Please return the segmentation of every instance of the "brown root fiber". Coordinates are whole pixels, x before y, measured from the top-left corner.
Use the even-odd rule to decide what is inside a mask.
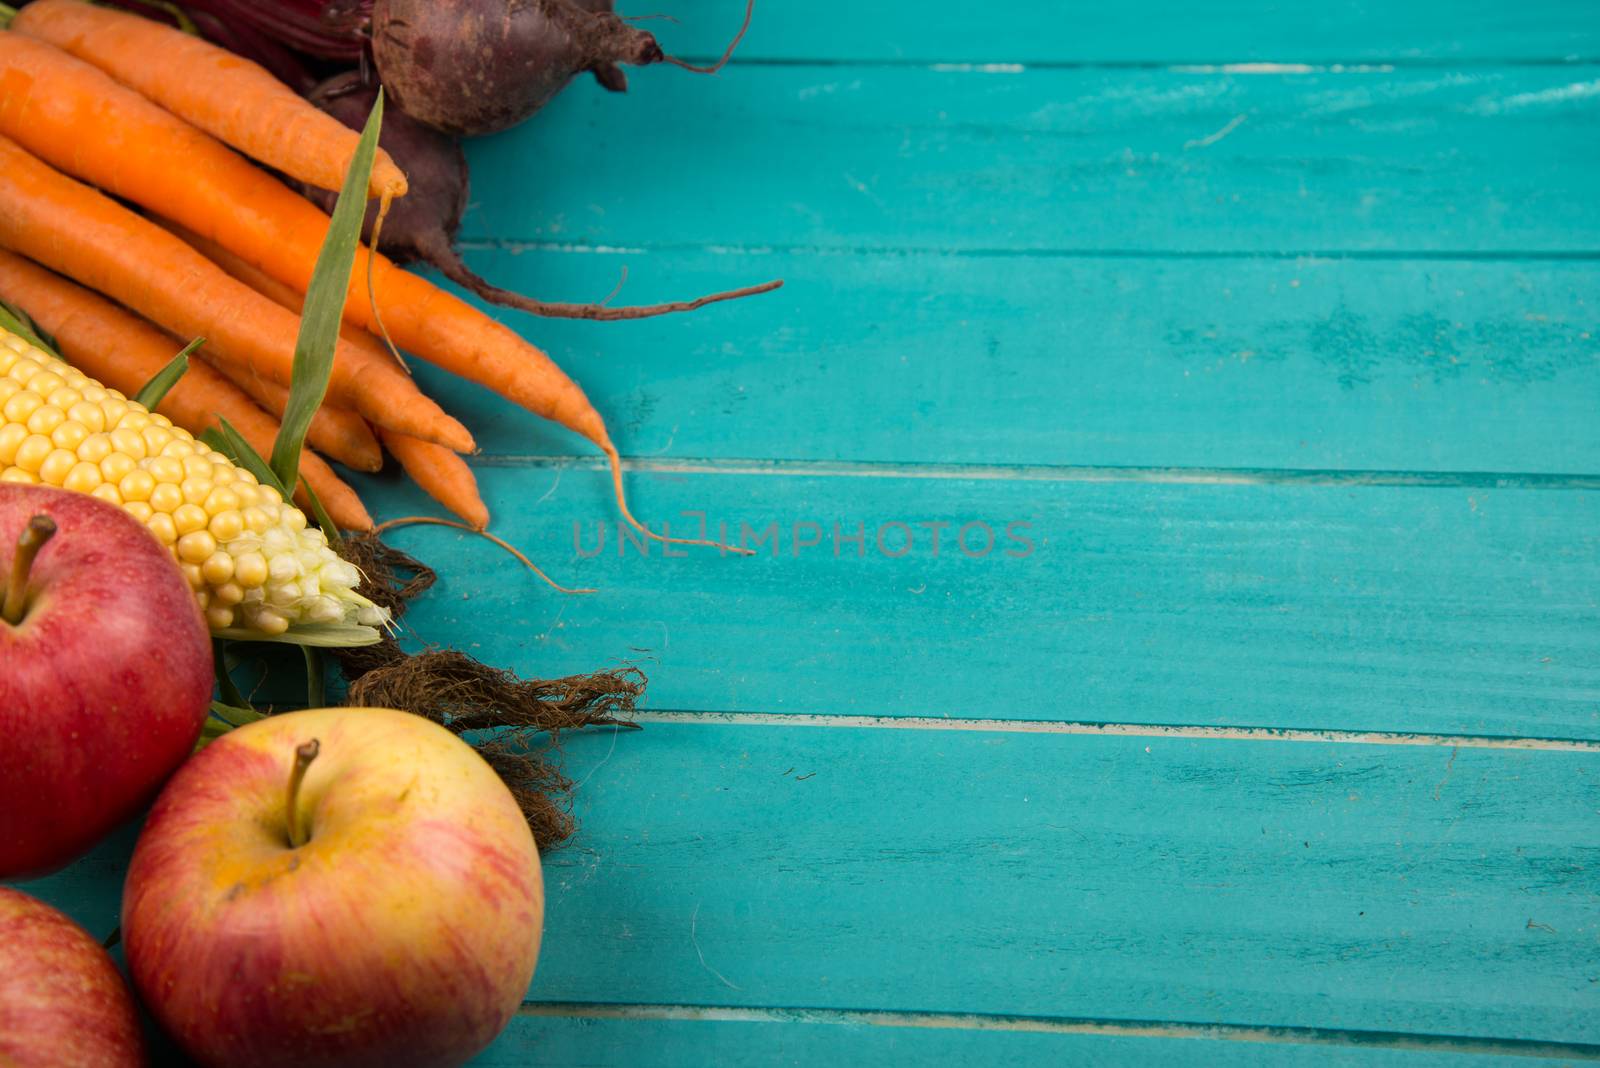
[[[575,827],[570,811],[573,782],[560,770],[560,732],[599,725],[638,728],[630,719],[647,684],[643,673],[633,667],[546,680],[520,678],[510,671],[491,667],[458,650],[434,649],[408,655],[390,635],[374,646],[335,651],[349,684],[346,704],[398,708],[431,720],[460,735],[473,733],[469,740],[507,784],[527,819],[542,850],[568,839]],[[383,543],[375,534],[346,536],[340,553],[363,572],[362,594],[400,617],[409,601],[434,583],[435,573],[414,558]]]

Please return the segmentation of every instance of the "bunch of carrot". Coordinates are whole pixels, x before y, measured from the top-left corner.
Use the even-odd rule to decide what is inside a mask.
[[[0,34],[0,250],[0,296],[28,312],[69,357],[112,387],[131,393],[189,337],[204,336],[207,367],[192,369],[160,410],[196,434],[225,416],[258,448],[269,444],[288,394],[301,303],[330,222],[327,215],[252,160],[311,185],[338,188],[358,135],[306,102],[262,68],[163,24],[77,0],[34,0]],[[358,250],[327,400],[309,434],[313,449],[356,470],[374,470],[381,464],[380,441],[426,493],[479,529],[490,517],[462,454],[475,448],[469,430],[426,397],[377,335],[390,337],[399,348],[485,387],[586,437],[607,455],[620,513],[643,533],[666,541],[633,518],[624,498],[620,458],[601,417],[579,387],[542,351],[456,297],[364,248]],[[360,500],[317,455],[307,452],[301,471],[336,523],[355,530],[372,526]],[[386,201],[406,192],[406,177],[380,149],[368,194]]]

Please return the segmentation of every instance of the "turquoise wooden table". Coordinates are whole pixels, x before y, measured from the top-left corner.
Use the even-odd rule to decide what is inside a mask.
[[[1117,2],[1109,5],[770,2],[721,76],[640,70],[623,98],[581,83],[526,128],[474,144],[469,258],[485,275],[552,299],[597,299],[628,269],[625,300],[666,299],[782,276],[782,293],[664,319],[611,325],[512,319],[583,382],[629,456],[636,509],[649,520],[761,539],[753,560],[620,548],[605,474],[585,444],[477,390],[422,372],[484,446],[475,463],[499,533],[597,596],[561,597],[529,580],[484,542],[424,528],[394,535],[445,575],[407,620],[419,640],[447,641],[520,672],[551,676],[635,659],[651,674],[644,731],[570,739],[580,835],[547,858],[548,937],[526,1008],[481,1065],[1108,1064],[1459,1068],[1600,1058],[1600,16],[1579,0]],[[97,932],[112,928],[131,832],[36,888]],[[660,35],[682,54],[715,56],[739,5],[679,0]],[[427,510],[418,494],[385,477],[362,484],[380,516]]]

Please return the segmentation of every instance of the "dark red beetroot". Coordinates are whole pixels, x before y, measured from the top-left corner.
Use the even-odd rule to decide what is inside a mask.
[[[535,113],[582,71],[591,71],[608,90],[623,91],[627,82],[617,64],[643,65],[662,61],[705,72],[718,70],[728,55],[712,67],[694,67],[665,54],[654,37],[612,13],[606,0],[465,0],[446,4],[431,0],[375,0],[371,22],[372,52],[381,80],[398,104],[412,116],[443,131],[460,135],[481,135],[511,127]]]
[[[379,142],[406,174],[410,192],[393,202],[380,234],[380,250],[401,264],[418,260],[431,264],[451,280],[488,301],[543,316],[603,320],[631,319],[699,308],[707,304],[777,289],[781,281],[706,296],[694,300],[646,306],[615,307],[592,304],[539,301],[492,285],[467,268],[452,243],[459,228],[468,193],[468,167],[457,140],[417,121],[396,107],[386,110]],[[352,71],[327,80],[310,93],[312,102],[353,129],[362,129],[376,97],[377,86],[364,84],[358,72]],[[305,195],[331,213],[336,193],[302,186]],[[368,207],[364,233],[369,243],[377,208],[376,203]]]

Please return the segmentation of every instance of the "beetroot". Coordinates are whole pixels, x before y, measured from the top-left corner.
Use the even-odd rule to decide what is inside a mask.
[[[382,82],[402,108],[417,119],[453,135],[478,135],[505,129],[533,115],[582,71],[591,71],[606,89],[623,91],[627,82],[618,64],[642,65],[664,61],[706,73],[720,68],[745,31],[742,27],[722,60],[712,67],[694,67],[664,53],[654,36],[632,26],[610,11],[607,0],[464,0],[448,4],[430,0],[375,0],[371,15],[372,54]],[[745,28],[751,15],[747,6]]]
[[[410,192],[393,202],[380,234],[380,250],[399,263],[422,261],[434,266],[449,279],[487,301],[542,316],[602,320],[634,319],[698,308],[708,304],[777,289],[781,280],[684,301],[644,306],[609,307],[598,304],[539,301],[492,285],[467,268],[453,244],[467,200],[469,170],[457,140],[415,120],[397,108],[388,108],[380,134],[380,144],[407,176]],[[323,82],[309,96],[316,105],[355,130],[363,127],[376,96],[378,86],[365,83],[358,71],[351,71]],[[301,190],[326,211],[331,211],[337,194],[303,185]],[[363,237],[370,242],[378,205],[369,205]]]

